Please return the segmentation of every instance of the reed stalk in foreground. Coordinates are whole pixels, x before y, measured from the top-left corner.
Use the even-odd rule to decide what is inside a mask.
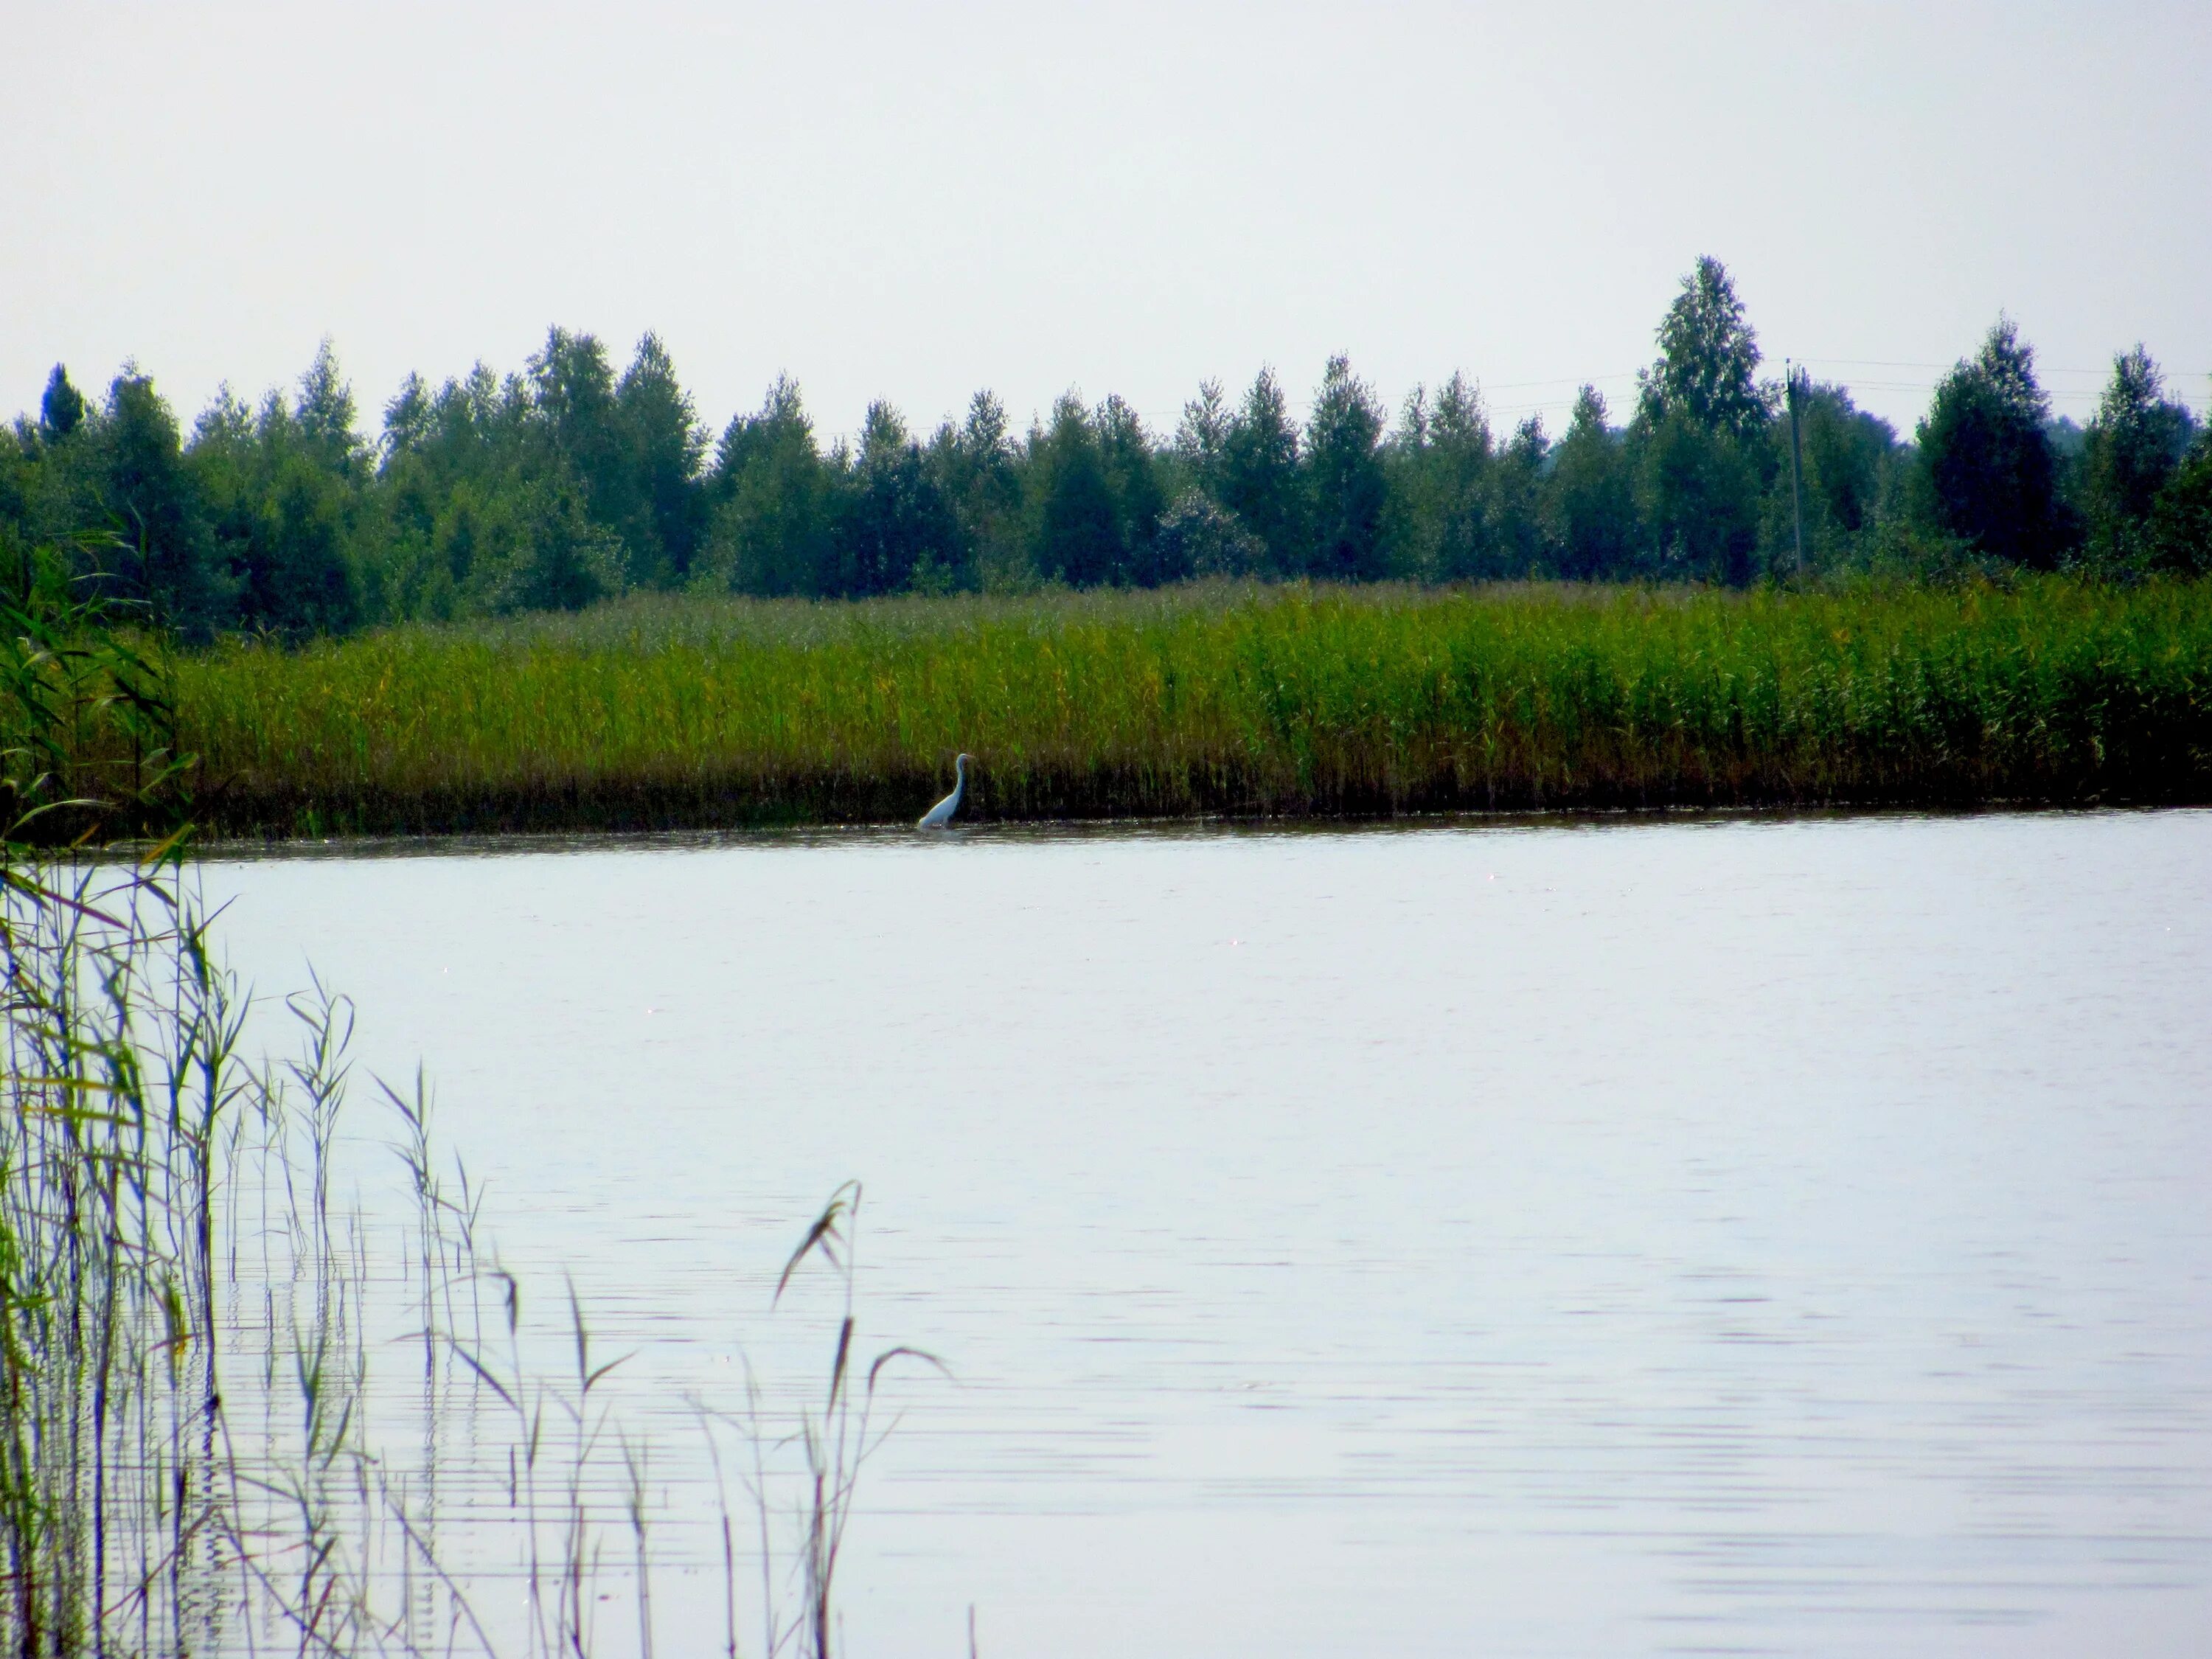
[[[965,748],[980,761],[963,818],[1041,818],[1735,805],[2055,804],[2212,800],[2212,582],[2117,586],[2053,577],[1990,585],[1736,592],[1549,586],[1470,591],[1211,587],[1160,593],[817,605],[778,601],[636,601],[579,616],[471,629],[404,629],[296,651],[239,644],[173,660],[179,727],[203,757],[202,818],[220,834],[277,835],[908,822],[949,783],[949,757]]]
[[[381,1090],[414,1217],[401,1249],[331,1197],[349,1121],[350,1006],[319,986],[289,1004],[295,1051],[275,1062],[247,1059],[248,1000],[217,960],[183,859],[182,780],[157,676],[85,618],[14,616],[0,643],[0,695],[19,734],[0,775],[18,810],[0,848],[0,946],[7,964],[0,1124],[0,1649],[15,1659],[241,1653],[566,1656],[653,1649],[646,1443],[623,1434],[580,1301],[571,1292],[562,1324],[574,1370],[546,1364],[551,1335],[524,1320],[521,1284],[485,1248],[478,1192],[462,1165],[435,1152],[428,1090]],[[854,1328],[848,1255],[843,1322],[827,1413],[753,1415],[766,1652],[830,1653],[834,1570],[870,1428],[844,1384]],[[28,836],[63,821],[82,840],[159,821],[171,832],[135,863],[36,849]],[[399,1414],[372,1383],[372,1332],[396,1327],[419,1374]],[[856,1190],[839,1198],[799,1250],[834,1254]],[[635,1626],[602,1630],[599,1603],[626,1590]],[[629,1573],[607,1564],[605,1535],[619,1526],[633,1545]],[[788,1540],[772,1535],[787,1486],[802,1493]],[[783,1583],[804,1585],[803,1616],[775,1612]],[[725,1552],[733,1651],[738,1558]]]

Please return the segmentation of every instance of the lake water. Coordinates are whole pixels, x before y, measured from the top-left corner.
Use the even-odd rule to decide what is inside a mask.
[[[554,1298],[568,1270],[619,1374],[624,1410],[652,1431],[662,1651],[720,1645],[722,1581],[702,1527],[708,1474],[683,1396],[736,1401],[740,1361],[812,1376],[826,1359],[819,1310],[768,1310],[775,1276],[809,1218],[847,1177],[866,1182],[860,1297],[866,1344],[918,1343],[955,1373],[897,1385],[904,1420],[866,1475],[842,1579],[854,1655],[964,1654],[971,1603],[982,1656],[2198,1654],[2212,1632],[2212,811],[1240,831],[896,834],[697,842],[508,843],[430,854],[212,860],[230,959],[265,992],[295,988],[313,966],[359,1002],[363,1062],[436,1082],[445,1136],[483,1181],[501,1257]]]

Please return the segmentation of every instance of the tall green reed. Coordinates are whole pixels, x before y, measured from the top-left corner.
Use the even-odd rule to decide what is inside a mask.
[[[277,835],[908,821],[946,785],[949,757],[965,748],[981,761],[964,817],[1016,818],[1711,805],[2193,800],[2212,798],[2212,583],[2154,583],[2127,588],[2039,577],[2012,584],[1726,592],[1540,586],[1455,592],[1210,586],[1183,593],[809,605],[776,601],[617,605],[579,617],[481,630],[408,629],[295,651],[240,644],[175,662],[179,720],[206,761],[204,817],[223,833]]]
[[[525,1320],[522,1280],[501,1264],[483,1229],[483,1191],[436,1139],[430,1090],[379,1085],[373,1120],[350,1108],[352,1006],[319,983],[289,1001],[289,1053],[252,1058],[248,998],[220,963],[188,863],[191,763],[179,756],[160,659],[115,639],[93,611],[10,614],[0,647],[0,720],[15,734],[4,778],[15,814],[0,853],[0,944],[8,969],[0,1177],[0,1645],[11,1656],[252,1653],[586,1656],[628,1644],[597,1622],[600,1602],[626,1587],[640,1655],[652,1653],[650,1448],[618,1423],[582,1301],[572,1289],[558,1317],[571,1365],[547,1364],[548,1334]],[[827,1415],[764,1413],[751,1393],[762,1598],[773,1655],[805,1636],[817,1659],[830,1651],[834,1567],[870,1432],[842,1389],[854,1326],[848,1256],[843,1329]],[[343,1143],[380,1128],[392,1141],[412,1217],[398,1250],[342,1196]],[[411,1441],[380,1400],[371,1356],[414,1367]],[[840,1195],[799,1253],[835,1253],[858,1190]],[[160,832],[135,858],[96,852],[110,837]],[[784,1583],[806,1586],[803,1618],[776,1613]],[[738,1601],[737,1552],[724,1525],[727,1601]],[[629,1545],[628,1581],[609,1565],[611,1532]],[[793,1528],[781,1534],[783,1489],[800,1492]],[[374,1339],[397,1320],[409,1339],[396,1349]]]
[[[140,865],[104,873],[33,855],[32,837],[83,842],[116,825],[139,830],[173,816],[179,778],[157,678],[82,610],[10,608],[0,615],[0,703],[11,740],[0,759],[0,951],[6,957],[4,1119],[0,1119],[0,1633],[24,1654],[100,1647],[111,1621],[180,1644],[207,1612],[185,1589],[191,1557],[206,1550],[217,1381],[213,1356],[215,1121],[221,1107],[207,1088],[221,1073],[236,1027],[214,998],[203,932],[177,909],[163,873],[179,843],[165,839]]]

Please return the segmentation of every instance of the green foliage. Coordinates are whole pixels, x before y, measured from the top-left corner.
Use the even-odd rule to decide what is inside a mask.
[[[555,501],[580,490],[579,510],[590,534],[572,522],[565,507],[534,516],[552,539],[537,562],[573,572],[582,569],[574,551],[589,544],[595,593],[629,586],[670,586],[686,578],[707,520],[699,476],[707,440],[662,343],[650,332],[641,338],[633,361],[617,383],[603,344],[596,337],[555,327],[528,364],[528,393],[516,401],[514,470],[527,477],[525,493]],[[584,592],[566,575],[552,584],[553,591]],[[612,575],[604,569],[611,552]]]
[[[1660,574],[1742,586],[1753,575],[1763,494],[1754,452],[1732,432],[1704,426],[1686,411],[1669,412],[1636,435],[1642,489],[1641,518],[1650,526]]]
[[[382,614],[444,617],[498,615],[518,609],[574,608],[623,590],[630,553],[614,528],[593,516],[589,487],[577,466],[617,453],[594,424],[613,404],[597,343],[556,331],[533,364],[532,380],[498,381],[480,364],[464,382],[450,380],[434,394],[411,379],[387,416],[388,442],[382,471],[391,527],[376,601]]]
[[[1707,434],[1728,434],[1744,445],[1755,441],[1771,415],[1770,403],[1754,382],[1761,355],[1730,276],[1717,258],[1700,257],[1656,331],[1661,356],[1639,378],[1641,415],[1655,427],[1672,416]]]
[[[771,596],[818,592],[829,570],[835,481],[819,454],[796,385],[779,376],[757,415],[733,418],[718,448],[712,487],[718,498],[703,562],[694,584],[709,591],[737,591]]]
[[[1159,522],[1165,507],[1165,491],[1154,447],[1137,412],[1119,396],[1109,396],[1095,415],[1102,466],[1113,512],[1117,552],[1115,580],[1151,586],[1176,578],[1177,573],[1162,562],[1158,544]]]
[[[39,414],[0,434],[0,565],[35,557],[86,591],[143,602],[153,622],[194,641],[234,631],[297,640],[410,621],[476,620],[655,589],[805,599],[1169,584],[1206,574],[1334,580],[1666,580],[1737,586],[1798,573],[1790,433],[1729,271],[1707,258],[1686,275],[1656,331],[1658,349],[1624,429],[1589,386],[1557,442],[1534,421],[1496,435],[1467,375],[1413,392],[1395,427],[1346,357],[1329,359],[1302,422],[1272,369],[1235,399],[1206,380],[1163,441],[1122,398],[1062,399],[1016,438],[1002,403],[987,390],[921,442],[888,403],[872,405],[858,441],[818,439],[793,381],[779,376],[759,410],[732,419],[713,451],[661,340],[648,332],[621,375],[594,336],[555,326],[520,374],[500,377],[482,364],[440,385],[409,375],[370,441],[327,340],[291,395],[247,405],[224,390],[185,438],[147,378],[127,371],[94,408],[56,366]],[[1978,568],[2056,566],[2081,549],[2112,574],[2196,567],[2184,453],[2194,425],[2140,349],[2119,359],[2103,409],[2087,430],[2050,419],[2027,348],[2007,321],[1945,380],[1912,446],[1835,386],[1799,386],[1805,567],[1812,573],[1951,577]]]
[[[1730,277],[1718,261],[1706,256],[1686,277],[1657,330],[1660,356],[1639,378],[1639,408],[1631,443],[1638,476],[1639,517],[1651,538],[1656,574],[1741,586],[1753,575],[1764,503],[1777,468],[1770,434],[1771,401],[1754,380],[1761,354]]]
[[[1592,386],[1581,387],[1568,428],[1557,449],[1543,500],[1545,529],[1559,574],[1580,580],[1624,574],[1633,568],[1638,540],[1634,477],[1621,436],[1607,428],[1606,403]]]
[[[1352,374],[1347,357],[1330,357],[1307,428],[1304,455],[1313,528],[1310,574],[1330,580],[1369,580],[1385,575],[1383,534],[1389,489],[1380,451],[1385,414],[1368,386]]]
[[[840,597],[862,597],[900,592],[914,586],[957,586],[963,566],[963,538],[949,503],[898,413],[888,403],[878,402],[869,407],[860,447],[842,492],[834,580],[823,592]]]
[[[1162,545],[1161,522],[1166,506],[1161,465],[1139,416],[1124,400],[1114,396],[1091,413],[1072,392],[1056,402],[1049,424],[1031,431],[1024,460],[1030,497],[1027,568],[1043,580],[1079,586],[1133,583],[1153,586],[1187,572],[1189,552],[1180,538]]]
[[[357,411],[349,385],[343,380],[330,339],[325,338],[301,381],[293,412],[300,445],[324,472],[349,478],[368,462],[368,449],[356,430]]]
[[[2063,543],[2055,463],[2046,430],[2049,402],[2034,378],[2033,353],[2008,319],[1999,319],[1976,357],[1961,361],[1937,387],[1930,411],[1918,428],[1919,449],[1939,526],[1987,556],[2031,568],[2049,568],[2056,562]]]
[[[42,398],[39,428],[41,435],[51,443],[64,441],[83,423],[88,408],[85,399],[69,380],[64,366],[58,362],[52,371]]]
[[[2148,541],[2150,562],[2157,568],[2199,575],[2212,574],[2212,428],[2200,433],[2186,456],[2165,483],[2154,503]]]
[[[99,511],[93,523],[112,532],[118,559],[100,572],[94,591],[107,597],[138,599],[188,637],[205,637],[228,620],[231,592],[215,566],[210,532],[186,463],[175,417],[147,377],[125,372],[112,381],[104,416],[91,434],[93,485]]]
[[[442,526],[449,562],[466,563],[471,590],[485,613],[574,610],[623,590],[625,549],[617,536],[592,520],[584,490],[562,471],[550,471],[536,477],[518,480],[490,498],[482,514],[448,519]],[[464,544],[469,550],[465,562],[457,556]],[[465,509],[468,499],[462,495],[455,504]]]
[[[621,447],[620,470],[628,484],[623,519],[612,526],[626,544],[628,567],[647,586],[669,586],[686,580],[703,531],[705,501],[698,485],[708,437],[659,337],[649,332],[641,339],[635,358],[617,386],[613,419]]]
[[[1859,585],[1804,592],[1533,587],[1437,592],[1382,585],[1310,592],[1301,586],[823,604],[636,599],[571,618],[526,618],[490,628],[394,630],[291,653],[235,644],[179,663],[179,728],[213,775],[240,780],[211,808],[228,831],[284,833],[307,821],[377,832],[912,818],[956,748],[978,757],[975,811],[1005,817],[1714,804],[2212,799],[2212,585],[2154,581],[2124,589],[2050,577],[1937,587]]]
[[[347,551],[361,507],[360,480],[354,471],[362,449],[349,426],[331,422],[350,418],[350,398],[333,396],[312,369],[294,410],[272,393],[256,416],[226,391],[196,423],[189,463],[233,598],[229,620],[241,628],[295,635],[343,632],[356,622],[359,607]]]
[[[1461,374],[1452,375],[1431,410],[1422,387],[1409,397],[1390,444],[1387,463],[1391,487],[1390,521],[1399,567],[1407,574],[1439,581],[1467,580],[1498,574],[1491,554],[1492,541],[1492,438],[1479,393]]]
[[[596,524],[609,527],[635,523],[642,504],[636,482],[626,464],[624,436],[618,421],[614,374],[603,344],[592,335],[574,333],[556,326],[550,329],[545,343],[526,364],[533,395],[525,411],[527,428],[556,464],[546,470],[564,471],[583,491],[587,512]],[[625,549],[637,562],[644,562],[635,549]]]
[[[1098,434],[1077,396],[1069,392],[1057,401],[1049,426],[1030,435],[1030,479],[1034,526],[1030,559],[1039,575],[1078,587],[1111,582],[1121,568],[1122,545]]]
[[[1166,581],[1189,578],[1243,577],[1257,574],[1265,564],[1265,549],[1225,508],[1200,489],[1191,489],[1177,498],[1160,519],[1155,544],[1157,564]]]
[[[185,441],[173,413],[146,377],[128,372],[115,380],[101,408],[82,410],[58,368],[40,428],[19,428],[14,449],[15,490],[1,489],[0,545],[46,548],[82,594],[138,605],[142,617],[193,640],[234,629],[272,630],[296,635],[345,630],[361,621],[354,545],[368,510],[369,451],[353,428],[354,404],[325,343],[290,404],[273,392],[257,413],[224,388]],[[0,485],[10,470],[0,457]]]
[[[1517,426],[1492,470],[1492,536],[1498,576],[1534,580],[1545,574],[1546,552],[1541,530],[1540,495],[1550,449],[1540,416],[1529,416]]]
[[[2115,358],[2114,373],[2085,437],[2079,472],[2092,556],[2118,562],[2135,562],[2147,555],[2150,521],[2160,493],[2180,465],[2194,434],[2194,421],[2186,407],[2166,398],[2160,370],[2141,344]]]
[[[933,477],[951,507],[963,535],[964,559],[978,586],[997,592],[1024,587],[1034,578],[1024,538],[1022,466],[1011,438],[1005,408],[988,391],[979,391],[972,397],[965,421],[957,427],[947,421],[933,436],[927,455]]]
[[[114,623],[131,619],[127,609],[100,601],[84,601],[33,583],[0,599],[0,859],[12,877],[32,848],[102,842],[134,836],[168,837],[185,827],[191,811],[192,762],[178,750],[167,661],[117,632]]]
[[[1228,441],[1233,418],[1219,381],[1210,380],[1201,382],[1197,398],[1185,403],[1170,452],[1188,484],[1218,504],[1224,502],[1224,470]]]
[[[1895,434],[1888,423],[1856,408],[1845,387],[1801,382],[1799,402],[1808,538],[1818,546],[1840,546],[1871,530],[1879,516],[1888,471],[1898,447]]]
[[[26,527],[31,514],[32,492],[42,470],[33,457],[41,446],[36,430],[25,420],[12,432],[0,432],[0,556],[23,548],[27,543]]]
[[[1308,514],[1296,428],[1290,416],[1286,399],[1271,369],[1261,371],[1243,404],[1223,428],[1217,469],[1218,500],[1264,547],[1269,573],[1291,576],[1307,569]]]

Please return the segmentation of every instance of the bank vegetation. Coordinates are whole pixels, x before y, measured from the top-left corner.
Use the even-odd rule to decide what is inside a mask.
[[[408,626],[305,647],[236,641],[174,659],[179,740],[199,757],[199,816],[218,834],[255,836],[661,829],[909,821],[949,784],[956,751],[978,757],[963,817],[979,820],[1760,806],[2057,805],[2212,799],[2212,583],[2162,580],[2123,585],[2034,575],[2004,582],[1861,584],[1817,592],[1543,584],[1466,589],[1213,583],[1158,591],[832,603],[642,597],[575,614],[466,626]]]

